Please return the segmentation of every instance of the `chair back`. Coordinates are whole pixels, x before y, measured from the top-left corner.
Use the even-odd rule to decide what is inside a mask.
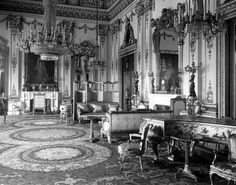
[[[176,96],[178,97],[173,98],[170,100],[171,110],[173,111],[173,115],[180,115],[180,112],[184,110],[186,110],[186,98],[182,98],[181,96]]]
[[[146,149],[145,144],[146,146],[146,141],[149,129],[150,124],[148,124],[143,128],[142,132],[140,145],[140,149],[141,153],[144,153],[145,149]]]
[[[229,136],[228,141],[229,153],[229,157],[228,155],[229,161],[231,161],[236,162],[236,134],[233,134]]]

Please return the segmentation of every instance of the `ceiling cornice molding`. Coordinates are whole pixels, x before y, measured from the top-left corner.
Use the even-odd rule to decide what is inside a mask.
[[[20,12],[29,13],[39,14],[43,14],[44,11],[43,4],[38,2],[29,1],[15,0],[0,0],[0,11]]]
[[[109,8],[109,16],[110,20],[111,20],[117,16],[119,14],[125,9],[132,3],[136,0],[121,0],[115,5],[117,6],[113,6],[110,10]]]
[[[34,1],[16,0],[0,0],[0,11],[15,12],[31,14],[38,14],[43,15],[44,11],[43,3],[41,2]],[[96,8],[91,8],[79,6],[75,6],[63,4],[58,4],[57,11],[57,16],[62,17],[74,18],[83,19],[96,20],[96,15],[97,11]],[[115,6],[112,7],[108,10],[103,9],[99,9],[99,20],[108,22],[110,21],[120,13],[133,2],[136,0],[121,0],[117,2],[116,2]]]
[[[22,13],[39,14],[43,14],[44,12],[44,8],[42,2],[31,1],[19,0],[0,0],[0,11],[18,12]],[[74,6],[68,5],[58,4],[57,11],[57,16],[73,18],[86,19],[96,20],[96,15],[97,11],[96,8],[90,8],[78,6]],[[104,21],[109,21],[108,11],[107,10],[99,9],[99,20]]]
[[[223,16],[225,20],[230,19],[234,17],[236,17],[236,0],[232,0],[234,1],[229,1],[226,3],[225,3],[219,7],[220,14],[223,15]]]
[[[96,20],[97,16],[97,10],[93,8],[89,8],[76,6],[62,5],[58,5],[57,12],[57,16],[68,17],[74,18],[85,19]],[[109,18],[107,10],[103,10],[99,9],[99,14],[98,16],[99,20],[104,21],[109,21]]]

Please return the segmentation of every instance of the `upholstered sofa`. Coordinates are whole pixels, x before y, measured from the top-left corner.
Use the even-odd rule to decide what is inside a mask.
[[[142,122],[143,122],[143,118],[156,118],[166,116],[168,116],[172,114],[172,110],[158,110],[156,111],[148,109],[142,109],[144,110],[128,111],[121,111],[111,112],[107,113],[107,119],[103,121],[101,130],[101,134],[102,138],[105,134],[106,135],[109,143],[113,142],[112,141],[111,139],[112,135],[118,134],[122,134],[137,133]]]
[[[99,118],[105,117],[106,113],[113,111],[117,111],[119,108],[119,104],[116,102],[77,102],[76,105],[76,118],[81,124],[81,120],[85,120],[90,116],[95,116]]]

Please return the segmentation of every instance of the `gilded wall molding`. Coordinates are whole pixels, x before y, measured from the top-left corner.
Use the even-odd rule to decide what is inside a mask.
[[[125,9],[132,3],[136,0],[119,0],[117,4],[108,10],[108,12],[110,20],[112,20],[114,18]]]
[[[110,27],[112,27],[110,29],[112,30],[112,34],[114,34],[120,31],[121,30],[121,26],[122,20],[121,19],[117,19],[116,21],[112,23]]]
[[[136,5],[135,10],[135,11],[139,17],[140,16],[142,15],[149,10],[153,10],[152,9],[154,5],[153,0],[139,0]]]
[[[136,43],[134,44],[122,49],[119,49],[119,58],[121,58],[127,56],[131,54],[136,53],[137,48],[137,44]]]

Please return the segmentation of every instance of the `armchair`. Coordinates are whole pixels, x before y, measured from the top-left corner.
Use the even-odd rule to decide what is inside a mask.
[[[124,163],[125,157],[132,156],[138,156],[139,158],[140,165],[141,171],[143,171],[142,158],[143,154],[145,153],[146,145],[146,140],[149,128],[149,124],[147,124],[143,130],[142,133],[141,139],[137,140],[138,139],[132,140],[129,139],[126,143],[124,143],[120,144],[118,147],[118,153],[120,154],[121,170],[123,169],[123,165]]]
[[[228,161],[226,162],[216,162],[216,161],[218,153],[216,150],[214,159],[213,161],[211,166],[210,164],[210,170],[209,174],[210,176],[211,185],[213,185],[213,177],[212,179],[213,174],[215,174],[219,176],[228,180],[228,184],[230,184],[230,181],[234,181],[235,184],[236,180],[236,134],[233,134],[229,136],[228,141]]]
[[[129,135],[130,139],[130,140],[139,139],[137,138],[141,139],[142,135],[142,132],[146,125],[149,124],[149,130],[147,135],[146,144],[146,150],[148,147],[148,143],[150,143],[155,156],[154,157],[154,164],[158,164],[159,163],[158,150],[158,145],[166,141],[165,139],[164,126],[163,122],[160,122],[158,123],[150,119],[145,118],[143,123],[140,126],[139,133],[132,133]]]

